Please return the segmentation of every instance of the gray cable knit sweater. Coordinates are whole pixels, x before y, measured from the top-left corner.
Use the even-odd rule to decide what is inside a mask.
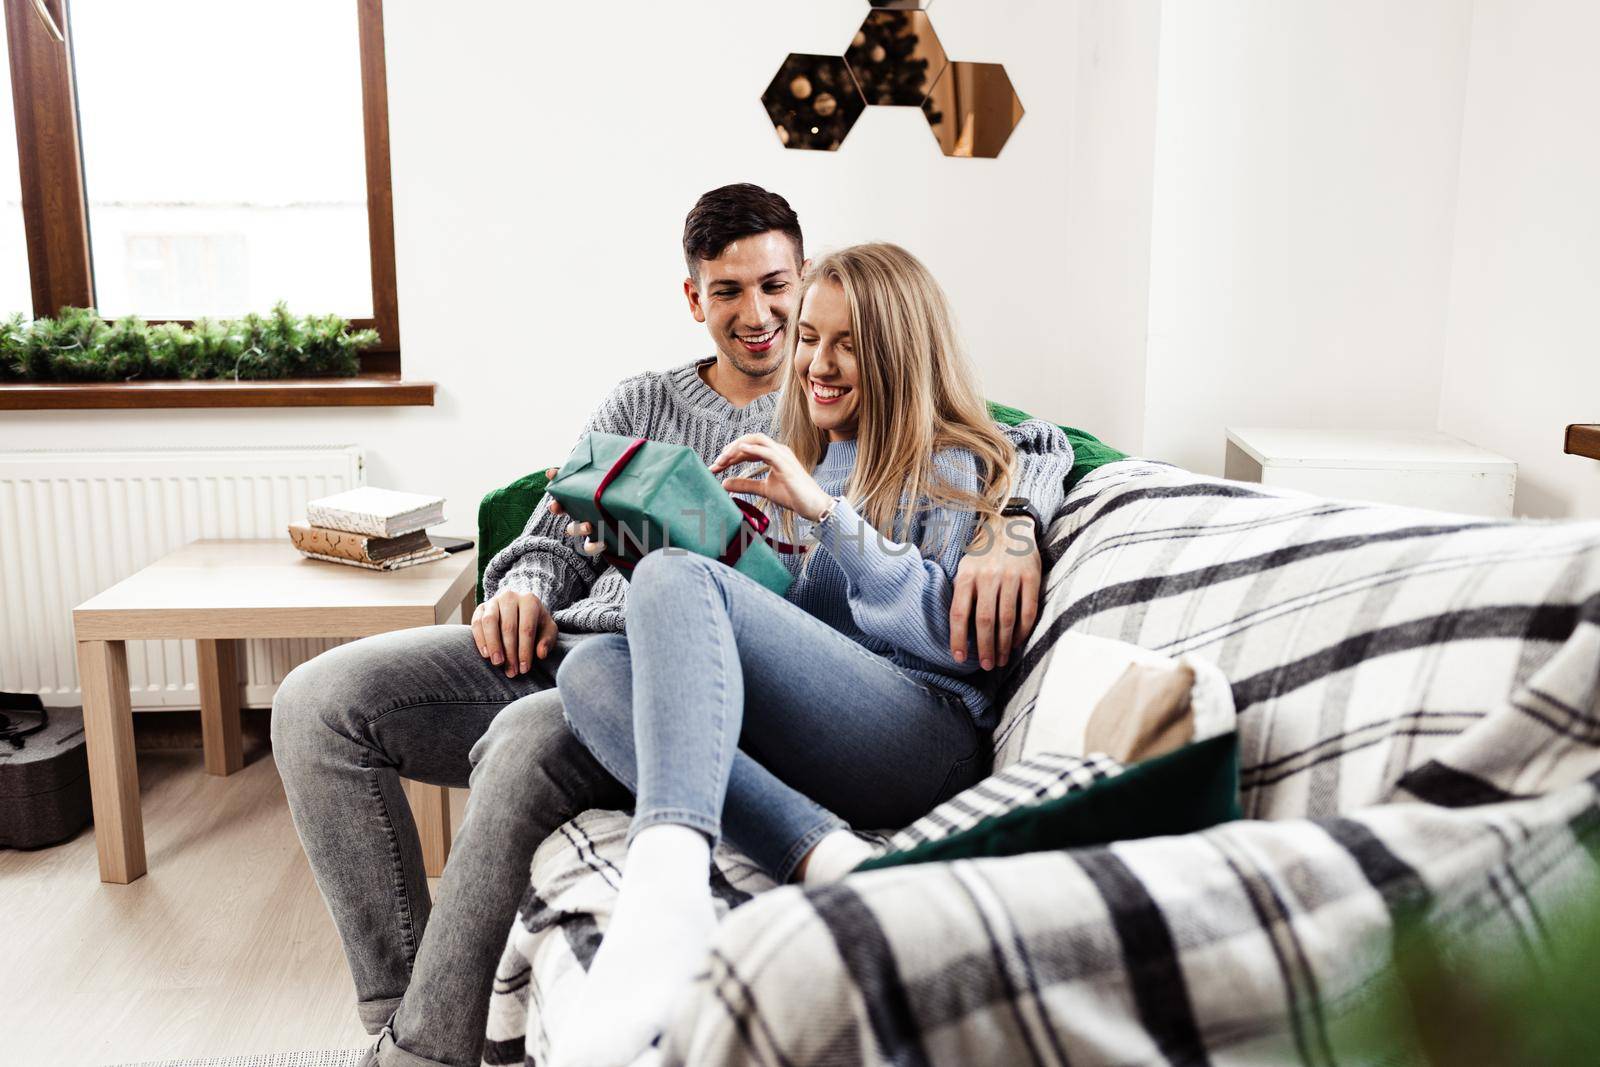
[[[666,370],[641,373],[621,381],[589,418],[583,430],[688,445],[708,464],[729,442],[744,434],[770,431],[778,394],[770,393],[739,409],[702,380],[698,368],[713,361],[708,358]],[[497,554],[486,567],[483,585],[486,600],[505,588],[534,593],[549,608],[561,630],[572,632],[624,632],[627,581],[616,569],[581,552],[580,541],[563,535],[567,518],[550,513],[546,495],[532,514],[522,535]],[[1032,419],[1015,427],[1002,427],[1019,453],[1012,495],[1028,497],[1036,519],[1047,522],[1064,498],[1064,481],[1072,463],[1072,448],[1058,426]]]

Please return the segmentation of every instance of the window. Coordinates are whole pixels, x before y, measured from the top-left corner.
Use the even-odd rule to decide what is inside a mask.
[[[147,318],[223,317],[264,310],[280,299],[301,311],[333,311],[351,318],[372,316],[357,5],[326,0],[275,0],[271,3],[218,3],[212,0],[70,0],[69,12],[96,306],[108,318],[132,313]]]
[[[252,203],[225,209],[224,215],[244,215],[259,247],[252,257],[250,243],[242,232],[178,233],[140,233],[138,222],[94,228],[98,308],[107,317],[129,312],[145,316],[183,317],[185,313],[222,317],[263,306],[263,299],[252,297],[250,265],[270,255],[274,279],[293,279],[297,257],[294,245],[270,239],[278,234],[262,234],[252,214],[270,217],[273,213]],[[190,220],[195,206],[181,205],[185,210],[169,212],[176,218],[145,223],[166,230]],[[101,205],[107,213],[128,211],[119,204]],[[95,226],[96,201],[90,200],[91,227]],[[339,307],[361,306],[358,301],[337,303]],[[306,302],[290,300],[291,307],[307,307]],[[113,288],[107,275],[114,275],[120,284]],[[365,268],[360,272],[363,282],[370,277]],[[116,270],[107,270],[107,259],[111,259]]]
[[[93,306],[108,319],[132,313],[151,321],[230,317],[285,301],[296,314],[336,314],[378,331],[380,344],[362,356],[364,376],[398,378],[399,357],[381,0],[282,0],[253,4],[192,0],[2,0],[10,47],[0,159],[0,315],[22,310],[48,316],[64,306]]]

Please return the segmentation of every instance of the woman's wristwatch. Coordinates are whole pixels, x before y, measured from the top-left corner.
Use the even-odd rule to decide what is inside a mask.
[[[1033,521],[1035,539],[1037,540],[1040,523],[1038,518],[1032,509],[1030,500],[1025,497],[1010,497],[1000,510],[1001,517],[1026,517]]]
[[[829,497],[829,501],[822,511],[812,520],[813,526],[819,526],[830,518],[839,502],[839,497]]]

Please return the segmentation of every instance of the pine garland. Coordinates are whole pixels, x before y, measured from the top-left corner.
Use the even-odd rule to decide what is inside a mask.
[[[233,320],[198,319],[191,328],[177,323],[148,324],[134,315],[108,322],[91,309],[65,307],[57,316],[25,321],[20,313],[0,322],[0,381],[76,382],[194,379],[253,380],[316,377],[350,377],[360,373],[359,352],[378,344],[375,330],[352,331],[348,321],[336,315],[295,317],[280,302],[267,317],[252,313]]]

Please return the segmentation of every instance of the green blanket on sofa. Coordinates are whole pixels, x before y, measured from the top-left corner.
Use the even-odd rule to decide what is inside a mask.
[[[547,480],[544,470],[539,470],[485,495],[480,503],[478,515],[478,574],[477,597],[480,603],[483,598],[482,578],[488,561],[522,533],[530,516],[544,494]],[[1074,450],[1074,462],[1065,483],[1069,492],[1084,475],[1102,465],[1126,458],[1125,454],[1106,445],[1093,435],[1072,427],[1062,426]],[[990,401],[990,413],[997,422],[1014,426],[1033,417],[1018,409]]]

